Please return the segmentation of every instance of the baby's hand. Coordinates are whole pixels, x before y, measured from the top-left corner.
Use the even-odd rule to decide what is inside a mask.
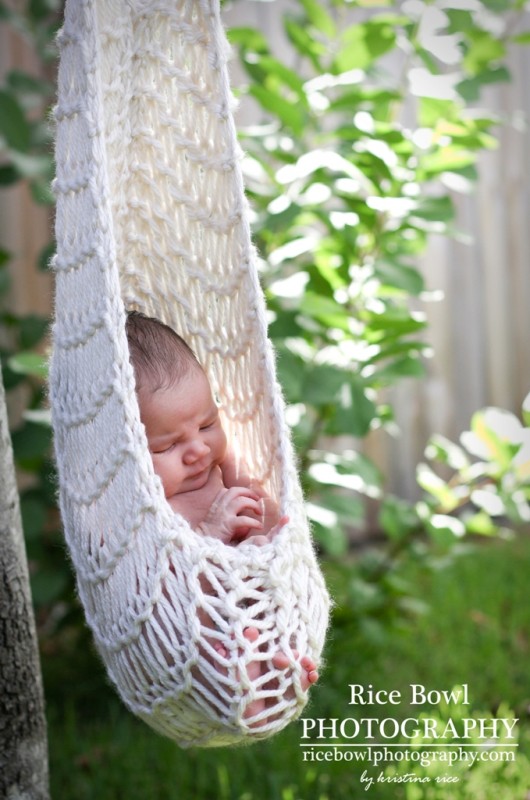
[[[259,494],[245,487],[232,487],[228,489],[222,488],[216,496],[204,521],[198,526],[198,530],[204,534],[218,538],[227,543],[234,539],[244,538],[252,532],[260,532],[263,526],[261,521],[262,511]]]

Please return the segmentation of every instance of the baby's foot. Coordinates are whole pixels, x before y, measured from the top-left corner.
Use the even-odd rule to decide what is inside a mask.
[[[319,677],[316,664],[310,657],[306,656],[299,661],[303,671],[299,679],[303,692],[307,691],[310,686],[317,681]],[[247,705],[243,717],[248,720],[262,713],[264,709],[276,704],[273,698],[262,698],[252,701]],[[294,650],[291,659],[283,652],[276,653],[272,660],[273,666],[278,670],[285,671],[292,667],[292,658],[297,661],[299,657],[298,651]],[[266,662],[257,660],[249,663],[247,670],[248,677],[252,681],[259,679],[268,670]],[[244,636],[251,642],[255,642],[259,636],[259,632],[256,628],[250,627],[244,630]],[[264,718],[258,719],[254,722],[249,722],[250,727],[258,727],[274,719],[277,715],[273,714]],[[270,690],[278,688],[278,680],[274,678],[263,687]],[[295,697],[295,689],[291,684],[285,695],[286,699],[291,699]]]
[[[301,673],[300,681],[303,691],[307,691],[308,688],[318,680],[319,676],[315,662],[310,657],[306,656],[299,661],[302,668],[302,675]],[[273,663],[276,668],[284,670],[288,668],[292,663],[284,653],[278,653],[273,659]],[[299,654],[296,650],[293,653],[294,660],[298,660]]]

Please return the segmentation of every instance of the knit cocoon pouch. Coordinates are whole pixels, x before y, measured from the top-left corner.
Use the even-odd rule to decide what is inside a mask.
[[[127,707],[154,728],[183,745],[217,746],[270,736],[301,714],[307,696],[301,687],[299,653],[319,662],[328,621],[329,599],[314,554],[265,321],[265,308],[251,242],[226,63],[227,47],[216,0],[68,0],[59,41],[61,53],[56,111],[56,300],[50,378],[50,392],[63,524],[87,620],[108,673]],[[204,367],[221,406],[227,438],[245,458],[249,472],[277,502],[290,521],[271,542],[260,548],[244,542],[234,547],[194,532],[185,519],[171,510],[153,467],[138,407],[125,330],[126,310],[133,308],[160,319],[185,337]],[[293,661],[287,669],[277,670],[271,659],[280,651]],[[260,632],[252,643],[243,633],[251,626]]]

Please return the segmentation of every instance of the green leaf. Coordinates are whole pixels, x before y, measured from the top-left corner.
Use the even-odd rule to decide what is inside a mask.
[[[387,535],[392,539],[401,539],[413,531],[417,530],[420,524],[419,518],[413,506],[407,502],[396,497],[389,495],[384,498],[380,508],[379,519],[379,523]]]
[[[350,317],[346,310],[333,300],[329,298],[323,297],[307,290],[302,299],[300,306],[300,311],[308,316],[316,319],[323,324],[329,327],[333,327],[350,332]]]
[[[288,402],[295,403],[303,401],[302,385],[305,379],[307,367],[299,356],[296,355],[286,348],[278,348],[278,359],[277,363],[278,377]]]
[[[21,352],[8,359],[8,366],[13,372],[24,375],[29,375],[44,379],[48,376],[48,368],[47,359],[43,356],[34,352]]]
[[[60,6],[60,0],[30,0],[28,7],[28,12],[36,23],[41,22],[47,18],[50,14],[59,10]]]
[[[20,325],[20,345],[25,351],[36,346],[41,341],[48,329],[49,323],[48,319],[34,314],[30,314],[21,318]],[[28,354],[36,357],[29,360],[25,357],[23,361],[27,369],[28,363],[38,371],[31,374],[36,374],[42,377],[47,377],[47,366],[46,361],[36,354]],[[29,356],[26,352],[23,356]],[[20,360],[18,364],[20,369]]]
[[[397,261],[384,260],[380,260],[375,263],[374,273],[383,285],[390,286],[400,289],[409,294],[416,296],[420,294],[424,288],[424,281],[423,277],[418,270]]]
[[[342,523],[351,526],[356,523],[362,523],[365,515],[365,504],[363,499],[351,493],[338,494],[334,489],[322,485],[319,489],[319,499],[317,505],[320,505],[333,512]]]
[[[465,535],[466,530],[462,521],[454,517],[444,514],[434,514],[426,523],[426,529],[431,538],[440,546],[445,547],[450,547],[459,539]]]
[[[10,288],[11,284],[11,275],[7,268],[7,264],[10,259],[10,254],[6,251],[0,249],[0,296],[6,292]]]
[[[313,37],[311,32],[300,26],[297,22],[290,18],[286,18],[284,23],[287,36],[297,51],[303,56],[307,57],[312,63],[316,70],[320,73],[324,72],[320,60],[327,52],[327,48]]]
[[[391,103],[398,102],[402,98],[398,92],[386,87],[367,87],[363,85],[358,87],[344,91],[336,97],[330,98],[329,111],[349,111],[353,108],[370,108],[371,114],[375,120],[388,118],[388,109]],[[336,129],[336,134],[344,138],[359,137],[363,135],[361,131],[354,126],[342,126]]]
[[[418,357],[411,355],[407,355],[393,361],[372,373],[371,372],[370,379],[371,383],[376,384],[387,384],[392,383],[402,378],[409,377],[419,378],[425,376],[425,367]]]
[[[248,27],[232,27],[227,32],[227,36],[230,43],[241,47],[245,52],[268,53],[269,51],[268,43],[265,36],[261,32],[254,28]]]
[[[502,501],[509,519],[518,525],[523,524],[527,524],[530,520],[530,505],[524,491],[520,490],[512,491],[508,492],[504,491],[500,493]]]
[[[388,344],[383,343],[371,357],[366,359],[366,364],[374,364],[380,361],[390,359],[395,356],[408,355],[415,357],[421,354],[431,346],[427,343],[422,341],[408,339],[400,340],[395,337],[391,337]]]
[[[426,324],[423,319],[412,317],[409,312],[405,309],[397,307],[387,307],[384,312],[378,313],[371,313],[362,312],[361,317],[366,321],[366,334],[369,341],[374,341],[378,342],[389,338],[395,335],[402,336],[411,333],[415,333],[424,329]]]
[[[318,522],[312,521],[312,526],[314,537],[326,553],[333,557],[338,557],[342,556],[347,552],[348,546],[348,540],[345,532],[340,526],[336,525],[331,527],[325,526]]]
[[[20,428],[14,431],[12,435],[12,440],[15,458],[19,464],[25,468],[34,468],[35,464],[43,459],[48,455],[51,444],[51,429],[38,423],[27,422]]]
[[[281,342],[287,338],[292,337],[297,337],[301,335],[302,329],[297,319],[297,312],[281,308],[271,301],[268,305],[276,309],[277,307],[277,317],[270,325],[268,331],[270,338],[274,340],[278,340],[277,347],[280,348]]]
[[[501,13],[509,10],[512,6],[514,0],[481,0],[484,6],[489,9],[496,13]]]
[[[0,166],[0,186],[8,186],[20,180],[20,176],[18,172],[12,164],[5,164]]]
[[[476,29],[470,32],[469,43],[469,48],[464,58],[464,66],[471,75],[475,76],[483,70],[489,68],[492,62],[495,62],[504,57],[506,50],[504,43],[493,35],[488,32],[483,30]]]
[[[456,146],[449,146],[434,151],[422,157],[420,169],[428,175],[435,175],[441,172],[460,170],[464,167],[474,164],[476,160],[476,154],[468,149]]]
[[[496,535],[498,528],[493,522],[490,516],[484,511],[480,511],[463,519],[467,532],[471,534],[490,536]]]
[[[336,265],[336,250],[332,239],[320,243],[320,247],[314,255],[315,262],[315,266],[318,272],[332,291],[345,287],[348,282],[339,271]]]
[[[0,270],[0,295],[1,295],[8,291],[11,285],[11,277],[7,270],[3,266]]]
[[[31,139],[31,128],[20,105],[14,96],[10,93],[4,90],[0,90],[0,135],[5,141],[8,147],[18,151],[26,151],[29,147]]]
[[[436,434],[431,437],[425,452],[426,457],[431,460],[435,460],[444,464],[457,471],[465,469],[469,466],[469,460],[463,449],[442,435]]]
[[[12,254],[8,251],[0,247],[0,267],[3,267],[7,265],[11,259],[12,258]]]
[[[522,413],[524,422],[527,427],[530,427],[530,393],[526,395],[526,396],[523,402],[522,409]]]
[[[337,399],[343,386],[347,383],[349,376],[343,369],[329,365],[313,365],[306,373],[302,389],[301,397],[306,401],[313,405],[326,405],[334,403]]]
[[[332,18],[327,12],[323,4],[317,0],[300,0],[303,7],[309,20],[319,32],[330,38],[334,37],[336,33],[336,27]]]
[[[39,179],[31,183],[31,190],[34,201],[38,204],[42,205],[53,206],[55,202],[55,198],[51,188],[51,182],[47,179]]]
[[[301,135],[304,125],[305,116],[300,107],[285,99],[279,94],[268,89],[261,85],[254,84],[250,88],[249,92],[259,103],[262,108],[281,120],[282,124],[293,130],[296,135]]]
[[[320,457],[327,463],[333,465],[338,475],[351,476],[355,476],[356,481],[355,490],[369,497],[376,498],[380,497],[383,481],[383,477],[380,471],[370,459],[355,450],[344,450],[341,454],[329,453],[319,453]]]
[[[39,254],[38,259],[37,265],[40,271],[47,272],[50,268],[50,262],[56,250],[56,244],[55,239],[43,247]]]
[[[35,180],[41,178],[52,179],[53,162],[51,157],[47,155],[31,155],[10,150],[9,155],[12,162],[13,166],[21,177],[31,180]]]
[[[484,70],[471,78],[467,78],[456,85],[456,89],[460,95],[468,104],[478,100],[483,86],[501,82],[506,82],[510,80],[510,71],[504,66],[501,66]]]
[[[440,221],[447,222],[453,220],[455,216],[454,204],[449,195],[437,196],[429,196],[421,198],[413,212],[413,216],[432,221]]]
[[[394,48],[396,41],[396,32],[393,24],[382,18],[376,17],[371,20],[351,26],[344,31],[341,38],[341,47],[335,58],[334,71],[340,73],[355,69],[365,69],[380,57]]]
[[[509,469],[513,458],[520,446],[520,439],[522,426],[514,415],[502,409],[494,408],[488,408],[474,414],[471,421],[471,431],[476,441],[462,433],[462,440],[466,449],[475,448],[469,451],[486,459],[493,464],[500,473]]]
[[[363,382],[355,376],[351,376],[349,382],[343,385],[338,401],[326,425],[326,432],[333,435],[350,435],[356,437],[364,437],[370,429],[372,421],[377,417],[377,409],[375,403],[367,397]]]
[[[304,90],[304,83],[298,74],[273,57],[268,55],[262,55],[257,62],[265,73],[265,81],[269,82],[274,81],[285,85],[295,92],[297,96],[297,102],[301,102],[306,106],[308,105]]]
[[[440,120],[455,121],[459,120],[460,116],[460,109],[453,100],[444,100],[428,97],[419,97],[417,100],[419,107],[419,126],[427,128],[435,128]]]
[[[514,42],[515,44],[519,44],[523,45],[530,44],[530,31],[526,31],[516,35],[510,38],[510,41]]]
[[[419,486],[429,493],[438,501],[441,511],[446,512],[450,512],[458,506],[459,498],[452,488],[436,474],[425,463],[421,463],[417,465],[416,478]]]

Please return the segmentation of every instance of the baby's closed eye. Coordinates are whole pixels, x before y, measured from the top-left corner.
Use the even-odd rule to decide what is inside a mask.
[[[170,444],[162,448],[150,448],[150,451],[152,455],[159,455],[171,452],[176,446],[177,442],[173,442]]]
[[[214,428],[218,425],[219,421],[219,416],[216,412],[216,414],[205,421],[200,425],[199,429],[201,432],[204,431],[210,430]]]

